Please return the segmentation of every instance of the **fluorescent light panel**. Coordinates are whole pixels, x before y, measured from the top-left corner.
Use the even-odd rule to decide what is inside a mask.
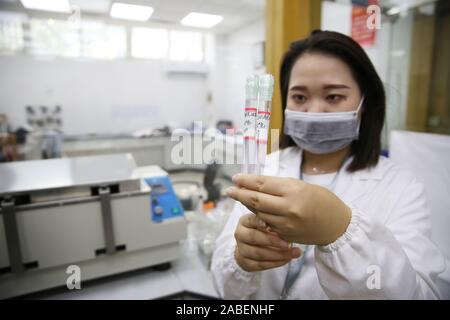
[[[35,10],[50,11],[55,12],[70,13],[71,11],[70,5],[68,0],[20,0],[23,6],[27,9]]]
[[[211,28],[216,25],[220,23],[223,19],[223,16],[201,13],[196,12],[192,12],[187,15],[181,20],[181,24],[187,26],[205,28]]]
[[[110,13],[111,17],[119,19],[138,21],[145,21],[149,19],[152,14],[154,10],[152,7],[146,6],[121,3],[116,2],[112,5]]]
[[[394,7],[392,8],[387,11],[387,15],[395,15],[400,13],[400,8],[396,7]]]

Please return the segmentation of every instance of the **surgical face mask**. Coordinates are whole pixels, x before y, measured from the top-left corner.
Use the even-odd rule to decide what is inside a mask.
[[[363,96],[357,109],[358,110],[346,112],[320,113],[312,113],[288,110],[285,110],[285,116],[284,133],[292,138],[299,148],[315,154],[325,154],[335,152],[341,150],[350,144],[353,140],[357,140],[359,135],[360,120],[358,113],[364,101]]]

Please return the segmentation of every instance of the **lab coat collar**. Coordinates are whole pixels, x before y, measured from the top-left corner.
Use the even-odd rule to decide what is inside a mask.
[[[302,154],[301,149],[295,147],[291,147],[286,149],[279,152],[279,158],[280,156],[279,163],[279,176],[286,177],[299,178],[300,174],[300,169],[302,161]]]
[[[344,163],[343,167],[339,175],[334,192],[337,195],[343,200],[349,204],[354,204],[357,200],[366,195],[373,189],[377,181],[382,179],[383,171],[380,165],[370,169],[360,170],[350,174],[346,169],[351,164],[352,157],[349,157]],[[302,150],[297,147],[291,147],[280,151],[278,155],[279,159],[276,159],[275,163],[279,163],[279,168],[271,173],[271,174],[282,177],[286,177],[299,178],[302,159]]]
[[[300,175],[300,169],[302,161],[302,150],[297,147],[290,147],[280,151],[279,155],[280,159],[275,162],[279,162],[279,176],[286,177],[294,177],[298,178]],[[344,176],[350,175],[353,179],[358,180],[381,180],[383,176],[383,171],[380,165],[369,169],[360,170],[353,173],[349,173],[346,169],[350,164],[353,158],[354,157],[349,157],[344,163],[341,174]]]

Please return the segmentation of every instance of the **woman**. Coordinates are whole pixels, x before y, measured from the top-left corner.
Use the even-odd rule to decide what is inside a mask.
[[[217,242],[211,269],[216,287],[221,296],[227,299],[329,299],[435,299],[439,295],[434,282],[437,275],[444,270],[444,259],[430,239],[430,224],[423,187],[413,176],[380,155],[380,137],[385,115],[385,96],[382,83],[364,50],[352,39],[339,33],[316,31],[304,40],[292,43],[282,62],[280,84],[284,114],[281,151],[271,154],[268,158],[264,176],[240,174],[232,178],[236,186],[227,190],[228,195],[241,203],[236,206]],[[302,244],[301,249],[288,243]]]

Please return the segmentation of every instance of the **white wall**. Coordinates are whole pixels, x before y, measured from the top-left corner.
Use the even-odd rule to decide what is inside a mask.
[[[129,133],[139,129],[169,124],[174,126],[187,125],[193,121],[203,119],[206,102],[206,77],[197,75],[169,75],[164,72],[163,61],[145,60],[84,61],[79,60],[61,59],[42,60],[27,56],[0,56],[0,113],[6,113],[13,127],[25,124],[25,105],[61,105],[63,109],[63,130],[68,134],[105,133]]]
[[[140,60],[86,61],[57,58],[48,60],[27,56],[0,56],[0,113],[6,112],[14,128],[25,123],[25,105],[61,105],[63,109],[63,128],[66,134],[107,133],[127,133],[144,128],[168,124],[174,127],[185,126],[194,121],[202,121],[205,126],[214,126],[218,120],[226,119],[233,121],[236,127],[240,128],[243,121],[243,107],[245,103],[245,80],[248,74],[264,72],[264,68],[254,69],[253,64],[254,44],[265,40],[265,25],[262,19],[225,35],[206,36],[206,62],[211,66],[208,76],[190,75],[169,75],[164,72],[164,62],[156,60]],[[211,95],[211,102],[206,98]]]
[[[242,128],[244,114],[243,110],[245,103],[245,82],[248,75],[255,73],[259,74],[264,72],[264,68],[254,68],[253,64],[254,60],[254,44],[261,42],[265,40],[265,24],[263,18],[253,23],[234,31],[226,36],[217,37],[216,42],[216,64],[213,70],[214,75],[213,84],[213,101],[216,120],[225,119],[232,120],[237,128]]]
[[[351,34],[351,3],[344,3],[324,1],[322,2],[321,21],[321,30],[334,31],[339,32],[347,35]]]

